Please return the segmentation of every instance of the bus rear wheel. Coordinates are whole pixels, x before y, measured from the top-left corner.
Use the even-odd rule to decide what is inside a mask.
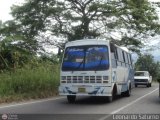
[[[76,96],[74,95],[67,95],[67,99],[69,103],[74,103],[76,99]]]
[[[128,89],[125,93],[126,98],[127,97],[130,97],[131,93],[131,86],[130,84]]]
[[[137,84],[135,84],[135,87],[137,87]]]
[[[150,83],[149,86],[152,87],[152,83]]]

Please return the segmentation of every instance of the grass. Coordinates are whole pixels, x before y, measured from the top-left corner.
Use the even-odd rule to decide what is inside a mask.
[[[17,69],[13,72],[6,72],[0,73],[0,100],[1,104],[3,102],[22,101],[20,100],[30,99],[43,98],[55,95],[57,93],[57,89],[59,84],[59,66],[58,64],[48,63],[39,63],[35,66],[27,65],[24,67],[20,69]]]

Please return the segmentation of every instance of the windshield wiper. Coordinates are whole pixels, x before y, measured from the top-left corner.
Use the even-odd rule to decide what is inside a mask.
[[[95,69],[95,73],[96,72],[101,64],[103,58],[102,54],[98,65]]]
[[[78,70],[81,66],[83,62],[84,64],[84,60],[86,59],[84,59],[80,62],[79,66],[74,70]]]
[[[79,66],[74,70],[78,70],[81,66],[84,62],[85,64],[86,54],[86,50],[84,50],[84,55],[83,59],[80,63]],[[83,68],[84,70],[84,65]],[[72,72],[73,72],[73,71],[72,70]]]

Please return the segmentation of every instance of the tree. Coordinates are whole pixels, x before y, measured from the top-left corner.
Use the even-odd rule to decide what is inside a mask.
[[[149,71],[149,72],[152,76],[154,80],[157,80],[159,75],[160,67],[160,62],[156,62],[154,61],[154,57],[153,56],[149,54],[145,54],[143,55],[141,54],[138,59],[136,63],[135,64],[135,68],[136,70],[145,71]]]
[[[81,39],[85,37],[103,38],[107,38],[120,45],[124,45],[130,47],[131,50],[136,51],[140,46],[141,48],[142,43],[141,38],[143,41],[147,38],[145,37],[156,34],[159,30],[159,25],[157,21],[158,18],[154,10],[150,4],[147,0],[103,0],[28,0],[21,6],[16,6],[16,5],[12,7],[12,14],[15,19],[20,26],[21,31],[23,31],[23,35],[28,36],[26,37],[34,39],[38,38],[42,42],[48,42],[60,48],[63,48],[63,42]],[[121,37],[117,38],[117,33]],[[116,33],[116,37],[112,36]]]
[[[29,58],[33,53],[34,53],[31,45],[26,42],[23,35],[18,30],[19,27],[15,24],[16,23],[12,21],[8,21],[4,23],[1,22],[0,27],[0,70],[14,68],[14,69],[19,66],[21,66],[26,63],[26,62]]]
[[[38,48],[38,45],[36,40],[32,37],[26,34],[23,29],[23,26],[22,26],[15,21],[11,20],[7,21],[1,25],[0,29],[0,33],[1,39],[0,41],[7,41],[11,43],[12,42],[17,42],[13,44],[17,45],[17,48],[27,50],[31,52],[32,53],[36,52]]]

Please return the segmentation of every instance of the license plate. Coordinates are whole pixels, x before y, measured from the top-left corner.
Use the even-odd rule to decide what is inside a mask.
[[[84,88],[78,88],[78,92],[81,93],[85,93],[86,91],[86,89]]]

